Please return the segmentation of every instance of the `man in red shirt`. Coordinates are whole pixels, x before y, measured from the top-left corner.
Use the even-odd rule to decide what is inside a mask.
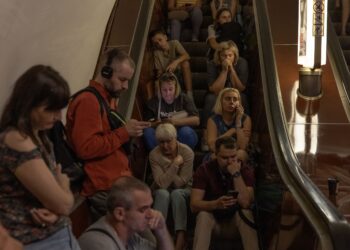
[[[212,233],[223,236],[233,237],[237,230],[241,237],[244,249],[249,249],[251,250],[258,249],[258,240],[256,230],[246,223],[242,217],[249,221],[254,222],[251,210],[249,209],[253,201],[254,197],[253,184],[254,186],[254,172],[249,166],[241,166],[241,162],[237,161],[237,153],[235,141],[232,137],[221,137],[216,140],[215,149],[216,158],[205,164],[201,165],[196,171],[194,175],[191,196],[191,208],[193,212],[198,212],[194,237],[193,246],[193,250],[204,250],[209,249]]]
[[[78,95],[70,102],[67,113],[67,131],[68,139],[72,146],[78,157],[84,161],[84,169],[87,176],[83,184],[82,195],[88,197],[92,212],[97,218],[105,214],[106,211],[105,202],[108,192],[117,178],[124,175],[131,175],[127,154],[122,146],[128,142],[131,137],[142,136],[144,128],[149,127],[151,123],[134,120],[123,121],[121,127],[114,129],[111,128],[106,111],[102,111],[100,103],[94,93],[88,91],[84,91]],[[90,81],[89,87],[94,88],[112,110],[116,110],[116,104],[121,93],[128,89],[128,84],[134,73],[134,63],[127,53],[118,49],[112,49],[106,53],[104,63],[95,79]]]

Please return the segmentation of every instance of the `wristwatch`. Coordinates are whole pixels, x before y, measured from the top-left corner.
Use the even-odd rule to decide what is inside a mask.
[[[237,178],[237,177],[241,176],[241,172],[240,171],[236,171],[232,176],[233,178]]]

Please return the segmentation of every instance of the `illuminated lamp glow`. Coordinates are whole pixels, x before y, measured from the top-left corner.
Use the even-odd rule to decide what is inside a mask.
[[[298,63],[304,67],[311,68],[315,68],[315,37],[321,37],[321,65],[325,65],[326,61],[327,23],[327,18],[328,14],[327,10],[328,6],[328,0],[299,0],[298,37]]]

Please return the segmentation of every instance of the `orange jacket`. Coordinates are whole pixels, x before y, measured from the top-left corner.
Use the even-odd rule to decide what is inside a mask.
[[[84,167],[87,177],[83,184],[82,195],[86,196],[90,196],[94,194],[98,191],[102,191],[109,190],[114,182],[119,176],[126,175],[131,175],[128,158],[123,149],[122,145],[129,140],[129,135],[124,127],[119,128],[112,131],[108,121],[106,111],[101,115],[99,102],[94,94],[89,92],[83,92],[77,96],[70,102],[67,113],[67,133],[68,139],[73,148],[80,159],[84,160]],[[109,103],[111,102],[111,97],[102,84],[98,83],[94,81],[90,81],[90,86],[95,87],[105,100]]]

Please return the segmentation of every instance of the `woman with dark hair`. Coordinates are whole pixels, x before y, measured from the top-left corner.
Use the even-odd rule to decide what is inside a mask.
[[[61,109],[67,105],[70,95],[68,84],[55,70],[48,66],[38,65],[30,68],[16,81],[13,91],[4,109],[0,122],[0,220],[11,235],[23,243],[26,250],[53,249],[80,249],[69,227],[70,222],[67,216],[70,212],[74,203],[74,198],[70,190],[68,177],[61,172],[61,167],[55,163],[52,147],[46,135],[46,130],[52,128],[55,122],[61,119]]]

